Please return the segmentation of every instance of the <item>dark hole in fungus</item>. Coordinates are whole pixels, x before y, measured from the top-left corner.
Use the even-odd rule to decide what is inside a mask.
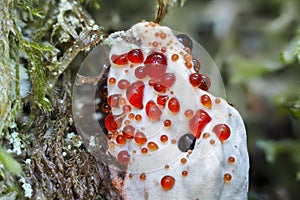
[[[190,133],[187,133],[180,137],[179,141],[178,142],[178,146],[179,150],[183,152],[187,152],[189,150],[193,150],[195,145],[196,139],[196,137]]]

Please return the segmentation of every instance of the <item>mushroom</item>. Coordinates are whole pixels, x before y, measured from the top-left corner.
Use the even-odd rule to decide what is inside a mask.
[[[111,113],[105,117],[105,125],[111,136],[108,140],[109,144],[108,152],[112,155],[126,168],[125,175],[120,177],[119,169],[115,165],[110,165],[113,180],[124,199],[203,199],[208,200],[223,199],[240,200],[247,199],[249,161],[246,140],[246,133],[243,121],[237,110],[231,106],[222,98],[216,97],[209,92],[209,89],[215,82],[202,72],[201,61],[192,55],[193,41],[186,35],[182,34],[176,35],[170,28],[151,22],[143,21],[135,25],[129,30],[113,34],[105,41],[110,47],[109,57],[110,61],[110,67],[107,84],[108,102],[111,107]]]

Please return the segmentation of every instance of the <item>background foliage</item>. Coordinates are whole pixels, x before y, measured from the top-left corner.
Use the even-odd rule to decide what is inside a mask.
[[[296,0],[251,0],[192,0],[178,1],[160,1],[160,3],[165,3],[162,11],[168,13],[161,23],[178,31],[187,33],[201,44],[211,55],[219,67],[225,84],[228,101],[232,102],[242,115],[247,128],[249,150],[251,162],[249,199],[276,200],[298,199],[300,184],[300,27],[300,2]],[[30,189],[35,185],[34,179],[28,175],[35,145],[33,135],[49,138],[42,132],[51,128],[47,121],[37,122],[37,114],[41,110],[41,116],[53,119],[53,126],[70,126],[65,109],[69,108],[66,101],[70,101],[70,92],[59,98],[66,104],[57,106],[55,97],[61,91],[70,91],[71,77],[86,55],[79,52],[86,52],[94,45],[102,41],[107,33],[128,28],[142,19],[154,20],[156,2],[152,0],[143,1],[129,0],[124,1],[114,0],[94,0],[86,1],[48,0],[43,3],[29,0],[5,0],[0,6],[1,25],[0,44],[1,60],[0,97],[0,114],[1,118],[0,129],[2,144],[5,148],[0,149],[1,172],[0,193],[3,198],[11,199],[31,196]],[[62,140],[67,139],[67,133],[71,130],[59,129]],[[48,128],[41,129],[39,135],[37,130],[42,122]],[[14,152],[15,160],[6,150]],[[61,148],[68,152],[64,142]],[[79,156],[73,151],[70,156]],[[50,144],[58,142],[52,138]],[[79,148],[73,147],[79,152],[84,153]],[[174,6],[168,6],[168,2]],[[59,111],[53,111],[59,107]]]

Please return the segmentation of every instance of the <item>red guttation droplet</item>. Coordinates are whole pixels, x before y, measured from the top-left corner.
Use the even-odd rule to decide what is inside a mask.
[[[112,94],[114,95],[110,95],[108,98],[108,104],[112,107],[117,108],[121,107],[120,106],[119,102],[120,103],[121,94]]]
[[[141,66],[140,66],[136,68],[134,72],[136,77],[136,78],[141,79],[142,79],[147,76],[146,72],[145,71],[145,67]]]
[[[176,77],[174,73],[165,73],[163,78],[161,82],[161,84],[167,88],[168,88],[172,87],[176,80]]]
[[[201,109],[199,109],[195,114],[192,119],[190,119],[189,123],[189,127],[192,134],[197,138],[199,138],[201,135],[201,133],[204,128],[211,120],[211,118],[208,113]]]
[[[119,152],[117,156],[118,161],[124,165],[128,165],[128,164],[130,160],[130,156],[127,150],[123,150]]]
[[[154,151],[158,150],[159,147],[158,146],[156,143],[151,141],[151,142],[148,143],[147,146],[150,151]]]
[[[202,79],[202,78],[201,74],[197,73],[192,73],[189,77],[190,84],[194,87],[196,87],[200,86]]]
[[[130,82],[129,81],[125,79],[122,79],[118,81],[118,85],[117,83],[119,89],[126,89],[130,84]]]
[[[154,90],[159,93],[165,93],[167,88],[162,84],[160,83],[155,83],[153,86]]]
[[[205,94],[201,96],[201,100],[200,98],[202,104],[209,109],[211,109],[212,105],[212,102],[210,97],[206,94]]]
[[[161,185],[164,190],[168,191],[172,189],[175,183],[175,178],[169,175],[164,176],[161,180]]]
[[[158,107],[154,101],[150,100],[146,105],[146,114],[149,118],[150,120],[155,121],[159,121],[162,114],[162,112],[159,107]]]
[[[117,143],[121,145],[124,145],[126,143],[126,139],[125,136],[121,135],[117,135],[116,140]]]
[[[177,98],[174,97],[170,99],[168,103],[168,107],[170,111],[174,113],[178,113],[180,109],[180,104]]]
[[[144,90],[145,86],[143,82],[141,81],[136,81],[129,86],[126,91],[126,96],[130,104],[135,107],[139,109],[143,109],[143,102]]]
[[[127,65],[128,63],[127,54],[117,55],[116,56],[115,54],[111,56],[111,59],[114,64],[119,65]]]
[[[225,124],[219,124],[215,126],[214,125],[213,131],[217,136],[220,140],[222,142],[226,140],[230,137],[231,132],[229,127]]]
[[[135,128],[131,125],[127,125],[123,128],[122,132],[124,136],[128,139],[132,139],[134,136]]]
[[[144,60],[146,74],[150,77],[156,79],[161,79],[164,75],[166,71],[167,67],[167,59],[163,53],[158,52],[154,52],[147,56],[147,57],[145,61]]]
[[[142,63],[144,59],[143,53],[142,53],[141,49],[134,49],[130,51],[129,51],[127,56],[129,61],[133,63]]]
[[[122,115],[116,115],[108,114],[105,119],[105,126],[109,131],[114,132],[121,127],[122,122],[124,118]]]
[[[147,139],[144,133],[139,131],[138,130],[135,134],[134,139],[137,145],[142,145],[146,143],[147,141]]]
[[[211,83],[210,79],[207,75],[201,74],[201,82],[199,86],[199,88],[205,91],[208,91],[211,85]]]
[[[158,96],[157,99],[157,103],[160,107],[164,108],[166,104],[167,100],[168,102],[169,97],[166,95],[160,95],[162,96]]]

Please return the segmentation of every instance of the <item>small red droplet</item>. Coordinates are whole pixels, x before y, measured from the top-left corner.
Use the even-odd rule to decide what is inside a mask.
[[[158,96],[157,99],[157,103],[160,107],[164,108],[167,101],[168,101],[169,97],[166,95],[160,95],[162,96]]]
[[[153,88],[156,92],[161,93],[165,93],[167,88],[162,84],[160,83],[155,83],[153,86]]]
[[[134,72],[136,77],[136,78],[141,79],[143,79],[147,75],[145,71],[145,67],[141,66],[140,66],[136,68]]]
[[[181,158],[181,164],[185,164],[187,162],[186,158]]]
[[[117,80],[113,77],[109,78],[109,84],[113,86],[115,85],[116,81]]]
[[[119,80],[117,85],[119,89],[123,89],[122,90],[127,88],[130,84],[130,82],[129,81],[125,79],[120,79],[122,80]]]
[[[228,183],[229,182],[231,181],[232,177],[232,175],[228,173],[225,173],[224,176],[224,181]]]
[[[235,161],[235,157],[231,156],[228,158],[228,162],[231,164],[233,164]]]
[[[134,136],[134,139],[137,145],[141,145],[140,146],[146,143],[147,142],[147,138],[146,138],[145,134],[139,131],[137,131]]]
[[[139,109],[143,109],[143,102],[144,90],[145,86],[143,82],[141,81],[136,81],[129,86],[126,91],[126,96],[130,104]]]
[[[168,136],[166,135],[161,135],[160,140],[162,143],[166,143],[168,140]]]
[[[171,175],[168,175],[164,176],[161,180],[161,185],[163,189],[167,191],[172,189],[175,183],[175,181],[174,177],[170,176]]]
[[[125,136],[121,135],[117,135],[116,140],[117,143],[121,145],[124,145],[126,143],[126,139]]]
[[[108,98],[108,103],[111,107],[118,108],[120,107],[120,102],[121,94],[112,94],[114,95],[110,95]]]
[[[225,124],[220,124],[216,125],[213,129],[213,131],[217,136],[220,140],[222,142],[226,140],[230,137],[231,132],[229,127]]]
[[[202,79],[202,78],[201,74],[197,73],[192,73],[189,77],[190,84],[194,87],[196,87],[200,86]]]
[[[153,121],[159,121],[162,114],[162,112],[158,106],[156,105],[154,101],[150,100],[146,105],[146,114],[149,118],[150,119]]]
[[[146,180],[146,176],[145,173],[141,173],[140,176],[140,180],[142,181]]]
[[[117,158],[119,162],[125,165],[129,165],[128,164],[130,160],[130,156],[127,150],[123,150],[119,152]]]
[[[146,74],[152,78],[156,79],[160,79],[165,73],[167,68],[167,59],[163,53],[158,52],[154,52],[147,56],[147,57],[145,61],[144,60]]]
[[[161,84],[165,87],[169,88],[172,87],[176,80],[176,77],[174,73],[165,73],[165,74],[161,82]]]
[[[123,128],[122,132],[124,136],[128,139],[132,139],[134,137],[134,133],[135,129],[132,125],[127,125]]]
[[[189,123],[189,127],[192,134],[197,138],[199,138],[201,134],[201,132],[206,125],[211,121],[211,118],[208,113],[201,109],[197,111],[192,119],[190,119]]]
[[[174,97],[170,99],[168,103],[168,107],[170,111],[174,113],[178,113],[180,109],[180,104],[177,98]]]
[[[149,142],[147,145],[147,146],[150,151],[154,151],[158,150],[159,147],[158,146],[155,142]]]
[[[148,149],[146,148],[142,148],[141,151],[142,154],[147,154],[148,153]]]
[[[144,59],[143,53],[142,53],[141,49],[134,49],[130,51],[129,51],[127,56],[129,61],[133,63],[142,63]]]
[[[127,54],[117,55],[116,56],[115,54],[111,56],[111,59],[114,64],[119,65],[127,65],[128,63]]]
[[[165,121],[164,119],[163,125],[164,123],[164,127],[169,128],[170,127],[172,123],[171,124],[171,120],[167,119]]]
[[[189,109],[187,110],[186,110],[184,114],[186,115],[184,116],[188,119],[191,119],[194,115],[194,111]]]
[[[187,176],[188,175],[188,171],[182,171],[182,176]]]
[[[206,107],[209,109],[211,109],[212,105],[212,102],[210,97],[206,94],[205,94],[201,96],[201,103]]]
[[[138,123],[139,122],[142,120],[142,116],[140,114],[136,114],[138,115],[135,115],[135,119]]]
[[[210,79],[207,75],[201,74],[201,82],[199,86],[199,88],[205,91],[208,91],[211,85],[211,83]]]

